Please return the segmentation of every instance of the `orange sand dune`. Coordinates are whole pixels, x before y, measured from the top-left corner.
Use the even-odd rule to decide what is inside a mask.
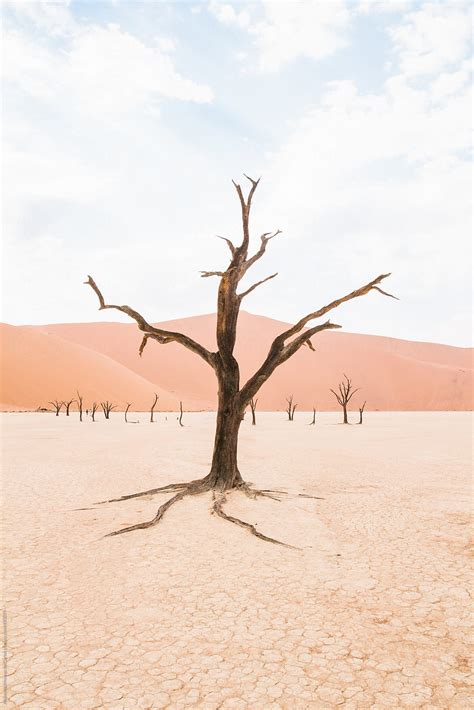
[[[164,409],[181,398],[187,408],[215,408],[216,383],[213,371],[196,356],[176,344],[161,346],[151,340],[141,358],[137,355],[141,337],[135,324],[109,323],[87,323],[83,324],[57,324],[31,327],[11,328],[7,331],[25,339],[22,345],[17,344],[11,376],[7,371],[8,393],[3,395],[2,401],[24,407],[75,391],[78,383],[77,368],[84,374],[84,381],[78,384],[93,397],[98,389],[110,398],[138,403],[149,400],[149,392],[161,387],[164,391],[160,404]],[[472,349],[400,340],[384,337],[354,334],[338,331],[321,333],[313,338],[316,353],[304,348],[276,371],[259,393],[258,408],[270,410],[283,409],[286,395],[293,394],[300,410],[318,409],[331,410],[339,408],[328,388],[335,387],[345,371],[361,389],[352,399],[353,409],[366,399],[368,410],[472,410]],[[273,338],[286,328],[288,324],[242,312],[240,317],[236,354],[241,366],[242,379],[247,378],[263,359]],[[163,323],[167,329],[183,331],[210,348],[215,348],[215,315],[204,315]],[[24,353],[28,338],[35,337],[36,352]],[[12,351],[8,335],[5,350]],[[31,375],[31,367],[37,368],[37,375]]]
[[[108,399],[118,405],[118,409],[124,409],[125,402],[133,402],[133,409],[148,409],[155,391],[160,397],[156,410],[176,410],[179,405],[179,397],[153,383],[119,363],[96,351],[53,335],[46,335],[39,329],[23,326],[14,326],[1,324],[2,353],[2,382],[0,400],[2,409],[10,410],[49,407],[48,401],[75,398],[77,388],[84,397],[84,407],[90,407],[92,402]],[[194,401],[191,406],[196,409],[203,405]]]

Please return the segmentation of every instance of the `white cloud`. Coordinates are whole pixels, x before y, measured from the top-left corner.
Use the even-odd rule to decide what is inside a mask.
[[[470,61],[466,60],[461,64],[461,68],[459,70],[451,72],[445,72],[439,75],[432,83],[430,88],[431,94],[434,100],[444,99],[444,98],[456,93],[460,90],[467,84],[471,77],[472,71],[472,65]]]
[[[167,37],[158,37],[156,40],[158,48],[164,52],[172,52],[176,50],[176,43],[174,39]]]
[[[94,27],[75,36],[72,46],[68,54],[68,70],[70,80],[76,89],[78,98],[82,106],[89,112],[122,112],[141,106],[145,106],[157,97],[165,97],[198,102],[210,102],[213,98],[213,92],[208,86],[202,85],[182,76],[175,68],[169,55],[157,47],[148,47],[133,36],[120,30],[118,26],[110,25],[106,28]]]
[[[407,14],[402,24],[391,29],[390,33],[395,45],[395,51],[398,56],[401,71],[407,75],[413,77],[432,74],[446,69],[463,58],[469,50],[472,36],[472,17],[470,3],[452,2],[428,3],[423,5],[421,9]]]
[[[350,23],[351,15],[344,0],[299,0],[295,2],[275,2],[275,0],[262,0],[257,9],[264,15],[262,19],[255,19],[255,6],[237,11],[233,5],[216,2],[210,3],[209,8],[212,13],[222,24],[237,25],[247,30],[251,37],[257,54],[256,65],[259,71],[266,73],[276,72],[286,65],[301,57],[319,60],[328,57],[348,44],[347,33]]]
[[[72,35],[78,27],[69,9],[70,4],[70,0],[3,0],[3,7],[11,12],[13,16],[20,24],[29,25],[47,32],[51,36],[56,37]]]
[[[417,0],[360,0],[357,10],[362,14],[377,13],[389,13],[393,14],[403,12],[409,9]]]
[[[250,15],[249,11],[245,9],[238,11],[235,9],[233,5],[220,2],[215,0],[209,3],[209,9],[219,22],[229,25],[235,24],[243,28],[248,26],[250,19]]]
[[[205,103],[213,101],[213,91],[208,85],[198,83],[184,76],[177,71],[169,54],[172,46],[168,39],[165,46],[148,46],[132,35],[123,31],[116,25],[102,26],[85,26],[75,31],[64,50],[58,52],[18,31],[6,31],[4,35],[4,56],[3,71],[4,79],[17,90],[38,99],[60,98],[62,104],[70,104],[87,114],[115,119],[122,114],[141,108],[156,111],[156,103],[163,97]]]
[[[394,14],[376,18],[394,33],[379,34],[371,53],[383,62],[392,35],[400,63],[382,87],[363,93],[357,80],[329,82],[317,104],[282,105],[290,76],[305,97],[311,95],[308,74],[295,67],[282,77],[251,76],[255,100],[248,102],[249,81],[233,74],[232,100],[205,111],[197,104],[212,97],[208,86],[178,63],[189,34],[176,32],[176,49],[164,39],[174,35],[174,26],[165,24],[153,40],[153,30],[134,35],[128,26],[75,24],[72,30],[49,42],[47,31],[25,32],[26,19],[7,34],[4,99],[5,253],[9,271],[5,275],[6,319],[15,322],[94,320],[96,303],[88,300],[81,281],[91,271],[109,296],[130,303],[155,320],[214,310],[216,281],[198,278],[198,269],[220,269],[227,259],[226,245],[211,237],[217,232],[236,239],[240,231],[238,208],[229,179],[243,170],[263,176],[252,216],[253,235],[278,227],[284,230],[249,280],[279,271],[279,280],[253,292],[248,309],[289,321],[385,270],[394,270],[389,287],[403,299],[399,303],[373,296],[337,314],[346,329],[466,344],[469,319],[470,169],[465,159],[470,143],[469,69],[466,46],[456,61],[435,60],[443,68],[433,75],[414,74],[411,66],[402,64],[410,52],[394,29]],[[217,85],[228,83],[229,62],[239,52],[267,71],[286,66],[298,57],[336,50],[331,42],[312,48],[319,3],[235,5],[211,32],[221,32],[216,45],[200,43],[190,50],[203,53],[199,66],[219,61],[228,26],[239,28],[238,15],[245,11],[251,20],[241,19],[245,32],[234,32],[231,52],[219,78],[219,67],[211,69]],[[346,41],[350,22],[343,9],[338,24],[328,18],[319,24],[340,43]],[[159,111],[164,96],[192,103],[163,112],[161,121],[150,120],[150,113]],[[339,77],[355,76],[349,52],[337,64]],[[413,24],[412,11],[398,19],[400,30]],[[361,12],[351,10],[356,29],[367,20]],[[261,114],[268,116],[276,131],[262,129]],[[317,67],[319,81],[325,82],[325,64]],[[188,7],[183,16],[195,28]]]
[[[390,286],[403,300],[395,309],[377,302],[346,308],[341,320],[348,330],[386,332],[385,318],[391,318],[391,332],[404,332],[405,337],[460,342],[459,323],[469,323],[469,303],[471,224],[471,168],[464,156],[470,146],[470,88],[465,82],[466,64],[461,62],[458,72],[416,90],[409,82],[411,77],[399,75],[389,79],[380,93],[365,95],[350,81],[332,82],[318,106],[308,111],[294,126],[291,134],[270,161],[266,171],[277,184],[268,194],[262,209],[272,215],[276,225],[290,231],[291,239],[282,246],[287,274],[281,281],[289,299],[292,295],[291,282],[298,281],[300,293],[311,299],[311,278],[320,254],[324,256],[324,269],[318,269],[317,287],[324,300],[338,295],[341,272],[348,287],[355,286],[385,270],[395,272]],[[440,315],[434,326],[425,310],[434,310]],[[454,313],[459,314],[457,325],[449,320]],[[298,253],[301,260],[297,267],[293,253]]]

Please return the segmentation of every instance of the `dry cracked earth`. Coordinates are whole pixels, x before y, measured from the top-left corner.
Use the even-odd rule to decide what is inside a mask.
[[[125,424],[118,413],[108,422],[42,414],[2,414],[6,564],[5,591],[8,627],[7,684],[8,707],[34,710],[227,708],[261,710],[325,708],[474,708],[470,645],[472,562],[470,543],[470,415],[465,413],[367,413],[364,426],[341,426],[338,413],[319,415],[316,427],[306,426],[311,416],[297,413],[293,423],[285,421],[285,414],[259,414],[256,428],[246,421],[242,425],[240,467],[246,479],[263,488],[276,487],[322,497],[321,501],[290,495],[281,502],[230,495],[226,511],[257,525],[259,530],[301,548],[296,550],[261,542],[243,529],[210,515],[210,497],[186,498],[171,509],[158,527],[104,539],[108,531],[152,517],[165,496],[97,506],[96,501],[175,481],[197,478],[208,471],[213,433],[213,414],[186,414],[182,430],[173,415],[160,413],[153,425],[142,414],[138,425]]]

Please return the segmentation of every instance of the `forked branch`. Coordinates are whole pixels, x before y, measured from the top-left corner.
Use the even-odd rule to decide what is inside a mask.
[[[261,235],[261,244],[259,250],[250,258],[245,262],[245,272],[259,259],[263,256],[266,250],[267,245],[269,241],[278,235],[282,233],[280,228],[273,233],[268,232]]]
[[[260,179],[255,180],[246,175],[244,176],[251,182],[251,188],[246,200],[241,187],[236,181],[232,181],[237,192],[241,206],[243,235],[243,239],[241,244],[236,251],[236,255],[240,257],[246,258],[249,244],[249,218],[253,196],[259,183]]]
[[[242,402],[245,404],[256,394],[265,381],[269,378],[276,368],[295,354],[300,347],[309,343],[311,337],[317,333],[324,330],[341,328],[341,326],[328,321],[304,332],[303,334],[286,345],[277,339],[275,339],[265,360],[259,369],[249,379],[242,388],[240,394]]]
[[[367,294],[371,291],[375,290],[387,296],[398,300],[397,297],[384,291],[377,286],[381,281],[391,275],[389,274],[383,274],[362,287],[353,291],[350,293],[305,316],[299,320],[296,324],[278,336],[276,340],[285,342],[284,341],[300,332],[309,322],[325,315],[329,312],[343,303]]]
[[[89,285],[97,295],[100,305],[99,310],[110,309],[115,309],[127,315],[136,321],[140,330],[145,334],[140,346],[139,353],[141,355],[149,337],[156,340],[161,344],[166,344],[171,342],[175,342],[179,343],[199,356],[215,369],[213,354],[200,344],[195,341],[191,338],[181,333],[157,328],[148,323],[142,315],[133,309],[126,305],[121,306],[112,304],[106,304],[103,295],[92,277],[89,275],[85,284]]]
[[[242,388],[241,395],[243,402],[248,402],[258,391],[260,387],[268,378],[276,368],[296,353],[299,348],[304,345],[314,349],[310,340],[311,337],[322,330],[340,328],[341,326],[327,321],[321,325],[315,326],[301,332],[309,322],[323,316],[343,303],[367,294],[374,290],[393,298],[397,298],[379,288],[378,284],[391,274],[382,274],[365,285],[303,317],[298,322],[276,337],[272,343],[266,358],[261,366]],[[298,336],[287,342],[292,336]]]
[[[341,406],[347,405],[354,395],[361,388],[353,388],[352,381],[345,373],[344,376],[344,381],[341,382],[338,387],[339,393],[336,392],[332,389],[329,390],[335,395],[336,399]]]
[[[228,238],[217,235],[217,239],[218,238],[226,242],[233,257],[235,254],[236,248],[232,241],[229,239]]]

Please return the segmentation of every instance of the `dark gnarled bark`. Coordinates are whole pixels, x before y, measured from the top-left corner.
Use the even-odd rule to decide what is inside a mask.
[[[149,527],[157,523],[170,506],[188,494],[192,495],[211,490],[217,495],[214,511],[219,517],[236,522],[223,512],[225,493],[237,488],[253,497],[262,496],[276,497],[283,492],[261,491],[253,489],[243,480],[238,467],[237,455],[239,430],[246,408],[254,399],[261,387],[277,368],[304,346],[314,349],[310,339],[320,331],[342,327],[327,321],[306,328],[307,324],[322,317],[341,304],[374,291],[389,295],[378,286],[390,274],[382,274],[360,288],[308,314],[274,339],[262,364],[243,385],[240,381],[239,367],[234,355],[238,318],[242,301],[259,286],[277,276],[273,274],[241,290],[240,284],[250,267],[263,257],[269,242],[280,234],[280,230],[261,234],[259,248],[249,256],[250,238],[249,220],[253,197],[260,181],[247,177],[251,186],[246,197],[239,183],[233,183],[239,200],[242,224],[242,239],[238,245],[226,237],[222,237],[230,251],[230,260],[226,270],[201,271],[202,277],[217,277],[219,281],[217,301],[216,351],[212,352],[185,334],[152,326],[141,314],[128,306],[107,304],[98,286],[90,275],[86,282],[98,297],[100,310],[115,309],[134,319],[143,335],[138,354],[142,355],[149,340],[154,340],[163,345],[173,342],[179,343],[199,356],[214,370],[218,383],[218,404],[213,455],[210,471],[205,478],[185,483],[178,483],[127,496],[122,496],[121,500],[159,493],[177,491],[176,495],[160,507],[151,521],[126,528],[122,532]],[[291,415],[292,420],[296,406],[292,404]],[[243,527],[252,528],[247,524],[243,523]],[[153,407],[150,416],[153,422]],[[273,540],[260,535],[264,539]]]

